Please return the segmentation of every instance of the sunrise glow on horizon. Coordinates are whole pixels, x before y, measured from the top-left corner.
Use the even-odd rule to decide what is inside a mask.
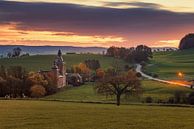
[[[0,45],[18,45],[41,46],[45,45],[56,46],[77,46],[86,47],[90,46],[105,47],[113,46],[126,47],[137,46],[135,45],[144,44],[153,47],[177,47],[181,38],[185,35],[194,31],[194,6],[194,1],[186,0],[184,2],[179,0],[171,0],[167,1],[159,0],[138,0],[134,1],[130,0],[108,0],[90,1],[72,0],[71,2],[67,0],[18,0],[12,1],[8,0],[0,1]]]

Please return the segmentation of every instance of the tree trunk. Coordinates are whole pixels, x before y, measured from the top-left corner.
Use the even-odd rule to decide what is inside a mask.
[[[118,94],[117,94],[116,98],[117,96],[117,106],[121,105],[120,104],[120,96],[122,95]]]

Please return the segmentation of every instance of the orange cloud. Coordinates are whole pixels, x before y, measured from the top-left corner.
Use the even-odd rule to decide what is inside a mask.
[[[13,23],[9,25],[1,25],[0,28],[1,28],[0,33],[0,45],[16,45],[14,44],[21,45],[32,45],[31,43],[36,46],[39,45],[56,45],[63,46],[68,45],[75,46],[106,46],[108,47],[112,42],[121,43],[125,41],[126,40],[122,37],[110,36],[91,36],[79,35],[69,32],[62,32],[64,33],[59,32],[41,31],[37,31],[19,30],[15,29],[16,24],[14,23]]]

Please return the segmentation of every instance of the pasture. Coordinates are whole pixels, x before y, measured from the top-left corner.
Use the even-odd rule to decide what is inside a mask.
[[[185,75],[184,79],[190,80],[194,78],[194,49],[190,49],[190,50],[179,51],[171,52],[158,52],[154,53],[153,59],[150,62],[147,66],[145,70],[148,72],[150,72],[155,73],[159,75],[159,78],[167,79],[169,80],[174,79],[176,80],[181,78],[176,77],[178,72],[183,72]]]
[[[56,55],[35,55],[33,56],[17,58],[13,58],[7,59],[9,58],[0,59],[0,65],[3,65],[7,67],[10,66],[22,66],[28,70],[29,71],[47,70],[50,70],[51,68]],[[114,58],[100,55],[90,54],[67,54],[69,55],[64,55],[63,57],[66,64],[67,68],[69,68],[73,65],[79,64],[79,63],[83,62],[88,59],[93,60],[91,59],[99,60],[100,63],[102,68],[106,69],[112,66],[115,62],[116,61],[118,62],[118,67],[119,65],[122,69],[126,63],[127,65],[127,63],[122,60],[116,60]]]
[[[193,129],[194,119],[194,108],[182,107],[171,107],[157,106],[135,105],[123,105],[119,107],[109,104],[96,104],[78,103],[74,103],[51,101],[36,101],[14,100],[0,100],[0,128],[3,129],[173,129]]]
[[[151,97],[156,101],[160,99],[165,100],[170,99],[168,98],[174,96],[175,92],[181,91],[185,93],[190,93],[192,90],[188,88],[176,86],[177,85],[172,85],[168,84],[160,83],[153,81],[145,80],[143,81],[142,82],[142,95],[141,93],[138,97],[134,97],[130,96],[126,98],[127,97],[122,96],[122,102],[125,103],[131,103],[143,101],[146,97]],[[53,95],[45,97],[45,99],[52,100],[59,100],[78,101],[89,101],[111,102],[115,100],[115,98],[110,96],[108,97],[97,94],[94,89],[95,84],[94,83],[90,83],[79,87],[71,87],[64,89],[61,91]]]

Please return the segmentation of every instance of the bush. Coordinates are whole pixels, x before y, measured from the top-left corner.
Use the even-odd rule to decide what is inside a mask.
[[[188,100],[189,104],[194,105],[194,92],[193,92],[189,94]]]
[[[174,97],[170,97],[168,100],[168,103],[173,104],[175,103],[175,101]]]
[[[177,103],[187,103],[185,102],[186,98],[186,94],[184,92],[180,91],[176,91],[174,94],[174,102]]]
[[[156,74],[153,74],[152,76],[153,78],[157,78],[160,77]]]
[[[152,73],[147,73],[147,75],[152,76]]]
[[[153,101],[152,97],[146,97],[145,101],[147,102],[145,103],[152,103]]]
[[[105,75],[105,71],[102,69],[100,68],[96,70],[96,76],[98,79],[102,79]]]
[[[43,97],[46,93],[46,92],[45,88],[41,85],[35,85],[33,86],[32,86],[30,90],[31,94],[31,97],[38,98]]]
[[[140,78],[141,77],[142,77],[141,73],[137,72],[136,75],[136,76]]]
[[[146,66],[146,62],[144,61],[143,61],[139,64],[143,66],[141,67],[145,67]]]

